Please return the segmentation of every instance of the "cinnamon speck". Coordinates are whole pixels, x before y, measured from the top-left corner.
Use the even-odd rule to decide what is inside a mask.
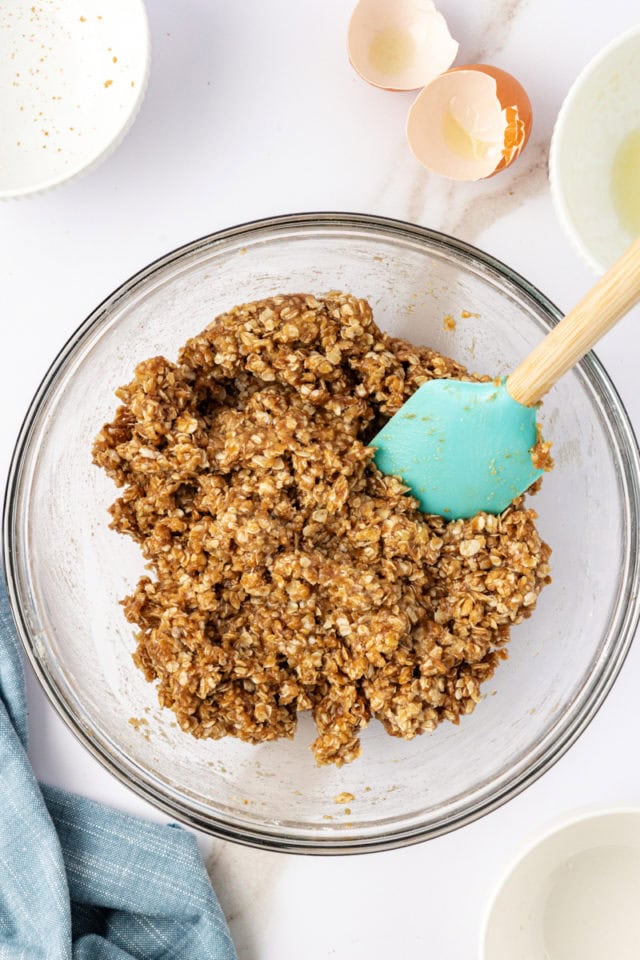
[[[443,329],[450,331],[454,331],[456,328],[456,322],[452,315],[448,314],[443,319]]]

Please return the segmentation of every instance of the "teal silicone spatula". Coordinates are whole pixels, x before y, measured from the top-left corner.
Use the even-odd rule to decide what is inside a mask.
[[[500,381],[476,383],[442,379],[428,381],[418,389],[369,444],[376,448],[375,463],[383,473],[400,477],[420,503],[421,510],[450,519],[471,517],[481,511],[499,514],[543,473],[534,466],[531,452],[537,440],[536,416],[538,403],[563,374],[576,364],[594,344],[640,300],[640,241],[639,237],[586,295],[534,349],[509,376]]]

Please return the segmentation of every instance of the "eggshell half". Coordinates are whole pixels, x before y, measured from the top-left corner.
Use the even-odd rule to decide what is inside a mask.
[[[474,64],[450,70],[435,79],[419,94],[410,111],[407,126],[407,137],[414,155],[427,168],[450,179],[473,181],[491,176],[514,161],[525,145],[531,131],[532,113],[529,98],[517,80],[505,71],[484,64]]]
[[[450,67],[458,52],[458,44],[450,35],[445,19],[437,10],[432,0],[360,0],[351,17],[348,35],[348,46],[350,61],[362,78],[375,86],[390,90],[406,90],[417,89],[425,85]]]

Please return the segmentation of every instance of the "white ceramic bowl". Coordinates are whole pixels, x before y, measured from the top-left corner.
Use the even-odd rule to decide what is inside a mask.
[[[133,121],[145,94],[150,55],[150,39],[143,0],[111,0],[99,4],[94,0],[4,0],[0,7],[0,199],[23,196],[59,185],[99,162],[121,141]]]
[[[627,135],[640,126],[640,24],[617,38],[600,52],[584,69],[571,88],[559,113],[552,138],[549,163],[552,198],[560,221],[581,255],[596,272],[602,273],[618,258],[633,239],[633,235],[624,228],[614,207],[611,189],[612,169],[616,153]]]
[[[509,870],[491,903],[481,940],[480,960],[597,960],[638,960],[640,945],[640,809],[628,808],[588,813],[573,818],[544,835]]]

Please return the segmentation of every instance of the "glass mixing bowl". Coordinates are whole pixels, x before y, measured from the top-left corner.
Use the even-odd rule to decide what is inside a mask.
[[[614,681],[628,649],[638,617],[638,450],[626,413],[599,362],[590,355],[552,390],[541,412],[547,436],[553,440],[556,465],[534,502],[542,534],[552,546],[553,584],[546,589],[532,618],[514,629],[507,660],[485,687],[486,697],[458,727],[447,724],[410,742],[390,738],[376,721],[362,735],[362,758],[340,769],[317,767],[309,748],[314,735],[311,719],[303,715],[295,740],[252,746],[232,740],[198,742],[177,729],[172,711],[159,709],[154,688],[132,664],[133,634],[119,604],[144,569],[139,549],[109,529],[107,507],[117,495],[113,483],[91,463],[91,440],[117,407],[113,389],[130,380],[135,363],[161,353],[173,359],[181,344],[229,306],[279,292],[347,290],[369,299],[382,328],[456,357],[475,370],[505,375],[558,320],[558,310],[527,282],[500,263],[461,242],[410,224],[357,215],[316,214],[285,217],[242,226],[198,240],[160,259],[125,283],[93,312],[57,357],[33,400],[17,444],[9,480],[5,514],[5,550],[11,601],[26,651],[53,704],[88,749],[129,786],[173,816],[220,837],[278,850],[341,853],[394,847],[440,834],[481,816],[522,790],[555,762],[588,724]],[[355,795],[346,807],[333,801],[342,791]],[[130,718],[148,719],[148,724],[132,726]]]

